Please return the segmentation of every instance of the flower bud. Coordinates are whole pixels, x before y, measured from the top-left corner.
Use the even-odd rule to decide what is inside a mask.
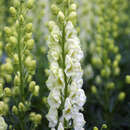
[[[65,17],[62,11],[59,11],[58,16],[57,15],[59,22],[63,23],[65,18]]]
[[[97,75],[95,79],[96,84],[98,84],[98,85],[102,83],[102,79],[101,79],[100,75]]]
[[[35,125],[36,124],[40,124],[41,120],[42,120],[42,116],[40,114],[36,114],[34,120]]]
[[[115,68],[114,69],[114,75],[117,76],[120,74],[120,69],[121,68],[117,67]]]
[[[37,84],[34,89],[34,93],[33,91],[34,96],[38,96],[39,94],[39,90],[40,88]]]
[[[16,16],[16,9],[14,7],[10,7],[10,9],[9,10],[12,16]]]
[[[21,101],[18,105],[19,111],[24,112],[26,111],[26,109],[23,103]]]
[[[26,32],[30,33],[31,31],[32,33],[32,23],[28,23],[26,26]]]
[[[106,86],[107,88],[111,90],[115,88],[115,84],[112,82],[108,82]]]
[[[30,9],[33,7],[34,1],[35,0],[28,0],[27,4],[27,8]]]
[[[12,76],[9,74],[5,74],[4,76],[7,82],[8,83],[12,81]]]
[[[8,37],[9,35],[10,37],[11,33],[12,33],[10,28],[8,27],[4,27],[4,30]]]
[[[3,117],[0,115],[0,129],[3,130],[7,130],[8,125],[6,123]]]
[[[13,55],[14,63],[15,64],[19,64],[19,59],[17,54],[15,54]]]
[[[25,66],[31,71],[35,69],[36,65],[36,61],[31,59],[31,57],[29,55],[25,60]]]
[[[91,86],[91,90],[93,94],[96,94],[97,93],[97,89],[96,86],[92,85],[94,86]]]
[[[98,127],[94,126],[96,127],[93,127],[93,130],[99,130]]]
[[[9,74],[11,74],[13,71],[13,67],[11,63],[6,63],[5,66],[5,71]]]
[[[31,112],[29,116],[29,118],[32,122],[33,121],[36,114],[34,113],[36,112]]]
[[[26,45],[29,50],[33,49],[34,44],[34,40],[32,39],[31,39],[27,41]]]
[[[13,90],[13,95],[15,96],[19,95],[20,92],[19,87],[15,87],[17,86],[13,87],[12,92]]]
[[[35,81],[31,81],[29,85],[29,91],[32,92],[33,92],[36,84]]]
[[[12,107],[12,111],[16,116],[18,114],[18,110],[16,106],[15,105]]]
[[[6,114],[8,111],[8,105],[6,104],[2,101],[0,101],[0,115],[6,115]]]
[[[52,13],[55,15],[57,15],[59,11],[59,8],[54,4],[52,4],[51,7]]]
[[[20,86],[20,76],[19,75],[15,75],[14,82],[15,87],[16,86]]]
[[[72,11],[69,15],[69,20],[73,22],[76,21],[77,15],[78,14],[74,11]]]
[[[17,39],[13,36],[12,35],[9,39],[9,42],[14,46],[16,46],[17,42]]]
[[[24,18],[23,15],[20,15],[20,18],[19,18],[21,26],[24,22]]]
[[[118,96],[118,100],[121,101],[123,101],[124,100],[126,96],[125,92],[120,92]]]
[[[72,5],[71,3],[70,10],[71,11],[76,11],[77,7],[77,5],[73,3]]]
[[[107,129],[107,125],[105,124],[103,124],[102,127],[102,129]]]
[[[130,84],[130,75],[127,75],[126,78],[126,83],[129,84]]]
[[[25,36],[24,40],[26,41],[32,38],[32,32],[30,33],[26,33]]]
[[[53,21],[49,21],[48,26],[48,27],[51,32],[53,28],[55,24],[55,22]]]
[[[4,90],[5,96],[11,96],[12,94],[11,89],[9,88],[5,88]]]

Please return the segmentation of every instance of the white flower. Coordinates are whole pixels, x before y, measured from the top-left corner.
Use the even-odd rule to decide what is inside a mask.
[[[46,116],[49,121],[49,127],[51,128],[55,128],[56,124],[57,126],[58,118],[58,114],[57,109],[56,109],[52,107],[49,109],[49,110],[48,114]]]
[[[63,124],[60,122],[58,128],[58,130],[64,130]]]
[[[77,35],[77,34],[76,30],[75,30],[73,25],[71,21],[68,21],[68,24],[67,22],[65,30],[66,34],[66,39],[70,38],[68,37],[72,37],[76,35]]]
[[[82,77],[83,73],[82,68],[81,70],[81,66],[79,62],[74,62],[76,63],[73,62],[71,57],[68,55],[66,55],[66,59],[65,64],[66,62],[66,67],[65,72],[68,78],[69,77],[74,78],[74,77],[79,79],[79,77]]]
[[[68,121],[72,118],[71,111],[72,107],[71,102],[69,98],[67,98],[65,102],[65,106],[63,111],[63,115],[66,120]]]
[[[84,124],[85,126],[85,121],[82,113],[74,113],[73,116],[74,130],[83,130]]]
[[[55,88],[50,92],[48,99],[48,103],[51,107],[52,106],[56,108],[60,108],[59,107],[61,103],[61,95],[59,90]]]
[[[74,106],[75,104],[77,108],[78,107],[80,109],[82,109],[82,107],[85,103],[86,101],[86,97],[84,91],[81,89],[77,89],[76,91],[72,91],[71,95],[70,93],[71,102]]]
[[[3,117],[1,115],[0,117],[0,130],[7,130],[7,125]]]

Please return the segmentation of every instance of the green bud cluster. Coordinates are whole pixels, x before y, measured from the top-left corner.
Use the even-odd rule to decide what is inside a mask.
[[[34,123],[35,127],[35,128],[41,123],[42,117],[40,114],[36,114],[35,112],[31,112],[29,116],[29,119]]]
[[[32,80],[33,75],[34,77],[36,66],[36,62],[34,59],[32,52],[35,43],[32,36],[33,30],[33,25],[32,21],[27,18],[30,10],[33,6],[34,4],[34,0],[26,0],[28,1],[22,0],[13,0],[15,1],[10,1],[11,7],[9,8],[10,20],[13,21],[9,25],[4,27],[4,33],[6,37],[5,39],[6,47],[5,45],[5,50],[8,55],[9,58],[6,58],[5,63],[3,63],[0,67],[0,97],[4,101],[0,101],[0,115],[7,115],[8,119],[10,120],[15,124],[12,119],[15,118],[11,115],[14,114],[23,124],[19,124],[19,129],[24,129],[26,126],[23,125],[29,122],[30,122],[30,118],[28,114],[30,110],[32,104],[32,100],[33,96],[39,96],[40,87],[33,81]],[[40,124],[42,117],[40,114],[35,114],[35,119],[31,122],[38,126]],[[0,55],[3,48],[3,44],[0,40]],[[10,109],[12,114],[11,113],[9,117],[7,114],[9,108],[9,111]],[[26,115],[28,119],[26,123],[24,120],[24,119]],[[9,83],[9,87],[6,86],[7,83]],[[14,125],[13,125],[13,128],[18,128]],[[33,82],[35,83],[34,87],[33,87]],[[1,36],[0,34],[0,38],[1,40]]]

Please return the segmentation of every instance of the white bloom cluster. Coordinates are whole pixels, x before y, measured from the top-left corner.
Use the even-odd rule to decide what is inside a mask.
[[[67,81],[69,81],[71,78],[71,82],[68,85],[68,96],[65,101],[65,104],[63,112],[63,118],[68,121],[71,119],[73,119],[73,126],[75,130],[82,130],[85,123],[83,116],[83,114],[78,112],[84,108],[82,108],[86,100],[86,97],[84,92],[82,88],[81,90],[83,84],[83,80],[82,78],[83,72],[81,68],[80,61],[83,57],[83,53],[80,47],[80,41],[78,37],[77,36],[76,30],[75,30],[73,25],[71,21],[68,21],[68,23],[67,22],[65,30],[66,36],[66,44],[65,42],[66,50],[66,55],[65,62],[66,66],[65,73],[67,77]]]
[[[7,124],[6,124],[4,119],[1,115],[0,118],[0,130],[7,130]]]
[[[48,103],[50,107],[49,111],[47,115],[47,119],[49,120],[49,127],[53,130],[57,129],[59,130],[63,130],[67,127],[72,127],[76,130],[82,130],[85,128],[83,128],[85,123],[83,115],[79,110],[83,110],[83,106],[86,100],[86,97],[84,92],[82,88],[83,82],[82,75],[83,77],[83,72],[81,67],[80,62],[83,57],[83,53],[80,47],[80,41],[78,37],[77,36],[77,32],[74,27],[71,21],[68,21],[64,23],[64,29],[62,30],[55,22],[51,21],[52,22],[49,22],[50,35],[48,39],[48,45],[49,49],[48,56],[49,62],[50,64],[49,75],[48,79],[46,83],[50,91],[50,93],[48,97]],[[65,122],[67,122],[67,126],[65,126]]]
[[[61,36],[60,30],[56,24],[52,21],[49,24],[50,27],[51,25],[51,33],[49,37],[48,44],[49,49],[48,56],[49,62],[50,64],[49,77],[46,83],[50,91],[50,93],[48,97],[48,103],[50,106],[49,113],[47,114],[47,118],[49,121],[49,127],[54,129],[58,122],[58,108],[60,107],[61,103],[61,92],[65,91],[64,90],[65,85],[64,82],[64,76],[63,71],[60,67],[58,62],[60,58],[61,54],[61,46],[59,44],[59,39]]]

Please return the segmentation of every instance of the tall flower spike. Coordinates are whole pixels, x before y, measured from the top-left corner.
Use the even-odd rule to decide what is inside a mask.
[[[59,1],[52,5],[51,9],[55,17],[57,16],[57,21],[50,21],[48,25],[49,26],[50,34],[48,38],[48,46],[49,48],[48,57],[50,65],[49,70],[49,75],[48,79],[46,83],[50,91],[50,93],[48,97],[48,103],[50,107],[48,114],[46,116],[49,122],[49,126],[51,129],[66,130],[69,128],[73,128],[76,130],[83,130],[84,128],[85,123],[83,115],[80,111],[83,110],[83,106],[86,100],[86,97],[84,92],[82,88],[83,81],[82,77],[83,73],[80,63],[80,62],[83,57],[83,53],[80,47],[80,41],[77,35],[77,32],[74,26],[76,25],[76,6],[73,1],[64,0],[64,2],[59,2]]]

